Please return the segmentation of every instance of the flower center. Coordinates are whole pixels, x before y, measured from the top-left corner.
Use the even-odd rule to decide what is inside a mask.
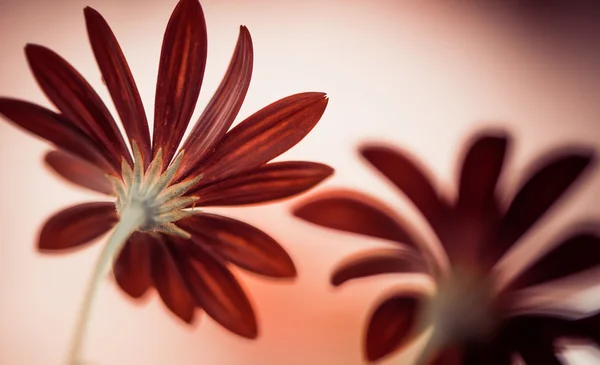
[[[200,212],[193,208],[188,208],[199,198],[183,195],[201,179],[202,175],[171,185],[175,175],[180,167],[184,152],[180,151],[167,168],[163,171],[163,156],[161,148],[144,172],[144,162],[136,143],[132,142],[132,147],[134,154],[134,169],[122,158],[121,179],[114,176],[107,176],[113,185],[117,196],[115,206],[120,218],[126,209],[135,208],[144,212],[144,219],[139,231],[159,232],[189,238],[190,234],[176,226],[174,222]]]

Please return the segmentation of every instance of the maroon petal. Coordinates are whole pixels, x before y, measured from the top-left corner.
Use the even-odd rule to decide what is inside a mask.
[[[338,286],[350,280],[383,274],[402,273],[428,272],[427,268],[427,264],[417,252],[411,249],[374,249],[369,251],[363,252],[349,259],[335,270],[331,278],[331,282],[334,286]]]
[[[246,223],[222,216],[209,214],[198,214],[178,222],[179,226],[193,235],[193,241],[208,250],[240,267],[265,276],[285,278],[295,277],[296,273],[294,263],[284,249],[270,236],[258,229]]]
[[[161,147],[165,161],[169,161],[174,155],[193,113],[199,94],[205,70],[207,51],[207,39],[205,19],[200,4],[197,0],[182,0],[177,5],[170,18],[163,40],[158,77],[155,101],[155,107],[153,141],[153,151],[154,157]]]
[[[94,143],[83,132],[62,116],[44,108],[28,102],[12,99],[0,98],[0,113],[20,127],[53,143],[57,146],[85,159],[90,162],[108,172],[115,172],[114,168],[102,155],[100,151]]]
[[[109,202],[95,202],[77,205],[70,207],[55,214],[45,222],[39,236],[38,249],[42,251],[50,250],[50,251],[70,249],[87,243],[94,239],[99,237],[105,233],[115,225],[118,219],[114,204]]]
[[[333,173],[333,169],[326,165],[311,162],[295,161],[287,161],[267,164],[249,172],[236,176],[196,190],[189,193],[191,195],[197,194],[200,199],[196,202],[196,206],[225,206],[261,203],[290,197],[303,192],[315,186]]]
[[[257,337],[258,333],[257,322],[251,305],[245,293],[235,277],[222,262],[196,245],[190,245],[186,242],[179,241],[179,246],[184,248],[180,251],[179,264],[185,274],[186,280],[197,303],[217,322],[230,331],[240,336],[253,339]]]
[[[443,349],[433,356],[433,358],[429,364],[430,365],[463,365],[463,358],[464,360],[463,350],[459,347],[449,347]]]
[[[593,154],[590,150],[577,153],[565,154],[547,163],[533,174],[521,187],[511,202],[500,227],[499,238],[496,244],[495,255],[498,259],[548,211],[551,207],[568,189],[580,176],[593,159]]]
[[[401,295],[387,298],[375,311],[370,318],[366,335],[366,356],[369,361],[375,361],[380,359],[407,344],[412,339],[415,334],[415,325],[417,321],[417,312],[420,308],[421,302],[420,298],[415,296]]]
[[[146,165],[151,161],[151,153],[150,136],[146,117],[142,102],[136,85],[124,55],[111,29],[103,17],[94,9],[86,7],[84,11],[89,38],[99,67],[113,101],[130,141],[136,141]]]
[[[101,147],[105,156],[118,171],[121,165],[121,158],[124,157],[130,163],[131,158],[119,129],[105,105],[97,94],[81,75],[66,61],[54,52],[44,47],[36,45],[27,45],[26,50],[27,57],[31,68],[39,84],[47,96],[58,108],[65,117],[73,122]]]
[[[287,150],[303,139],[318,122],[326,107],[328,99],[324,93],[309,92],[293,95],[280,100],[266,107],[244,120],[227,134],[217,146],[215,150],[208,158],[206,162],[206,167],[203,171],[204,177],[199,184],[202,185],[253,169],[271,160]]]
[[[417,246],[416,242],[402,225],[391,209],[375,199],[355,191],[334,190],[318,195],[307,202],[294,209],[293,214],[298,217],[309,222],[329,228],[405,243],[413,246]]]
[[[251,37],[246,27],[241,26],[238,41],[228,69],[220,85],[181,148],[186,152],[176,179],[178,181],[201,168],[201,163],[214,148],[217,143],[221,140],[232,124],[242,105],[250,83],[253,64],[253,50]]]
[[[513,289],[536,285],[545,282],[565,277],[594,267],[600,265],[600,236],[594,233],[585,232],[581,232],[566,239],[545,255],[531,267],[525,270],[511,287]]]
[[[130,296],[134,298],[139,298],[143,296],[152,285],[151,266],[151,245],[158,244],[150,234],[135,232],[130,237],[117,258],[113,266],[113,272],[116,280],[120,287]]]
[[[381,146],[364,146],[360,151],[363,156],[406,195],[415,205],[421,212],[428,221],[434,230],[440,235],[442,219],[448,210],[448,205],[438,194],[426,172],[423,171],[412,158],[402,152],[393,150],[389,148]]]
[[[173,249],[164,236],[158,240],[154,240],[153,244],[148,246],[150,252],[151,274],[154,284],[162,300],[170,311],[187,323],[192,323],[194,316],[194,311],[196,306],[185,280],[182,275],[186,275],[175,260]]]
[[[534,337],[529,339],[527,342],[523,342],[518,350],[520,356],[527,365],[565,365],[562,361],[558,359],[555,354],[555,350],[551,341],[545,341]]]
[[[63,151],[57,150],[48,152],[45,156],[45,161],[48,166],[63,178],[77,185],[105,194],[109,195],[113,194],[113,186],[106,177],[105,172],[94,165],[78,157]]]

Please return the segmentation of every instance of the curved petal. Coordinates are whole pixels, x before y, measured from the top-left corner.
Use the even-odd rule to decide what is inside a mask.
[[[162,300],[170,311],[187,323],[192,323],[194,318],[194,312],[196,305],[185,280],[184,275],[186,275],[176,260],[175,254],[171,246],[166,237],[159,236],[158,240],[155,239],[148,247],[150,251],[151,274],[153,282]]]
[[[415,325],[417,321],[417,311],[420,309],[421,301],[417,296],[399,295],[388,298],[381,303],[371,316],[366,334],[366,356],[369,361],[375,361],[380,359],[405,345],[412,339],[415,334]]]
[[[139,232],[135,232],[130,237],[115,261],[113,267],[113,273],[118,284],[128,295],[134,298],[139,298],[143,296],[152,285],[151,264],[151,245],[158,244],[151,235]]]
[[[118,172],[122,157],[131,164],[131,158],[121,133],[107,108],[99,96],[81,75],[66,61],[54,52],[44,47],[30,44],[26,46],[26,55],[33,73],[44,92],[57,107],[65,117],[73,122],[101,147],[104,155]]]
[[[295,161],[287,161],[285,162],[269,163],[249,172],[223,180],[214,184],[191,191],[189,195],[198,194],[197,206],[226,206],[262,203],[290,197],[301,193],[317,185],[333,173],[333,169],[326,165],[311,162]]]
[[[213,153],[207,157],[206,166],[202,171],[204,176],[198,185],[206,185],[212,182],[258,167],[283,153],[303,139],[318,122],[325,110],[328,100],[324,93],[309,92],[290,96],[271,104],[244,120],[229,132],[216,147]]]
[[[44,159],[46,163],[52,170],[65,179],[79,186],[105,194],[110,195],[114,193],[112,184],[106,177],[105,172],[94,165],[78,157],[64,151],[56,150],[47,153]]]
[[[402,273],[428,272],[427,264],[417,252],[411,249],[375,249],[363,252],[350,258],[343,264],[336,268],[331,278],[332,285],[339,286],[350,280],[383,274]]]
[[[114,204],[109,202],[94,202],[77,205],[70,207],[55,214],[44,223],[39,236],[38,249],[42,251],[52,251],[69,249],[85,244],[107,232],[115,225],[118,219]]]
[[[441,224],[449,208],[447,203],[439,196],[428,175],[411,157],[402,152],[383,146],[365,146],[360,149],[360,153],[376,168],[404,193],[415,205],[428,221],[433,229],[441,239],[442,234],[441,229]]]
[[[245,293],[235,277],[224,264],[213,256],[196,245],[191,245],[185,241],[177,240],[179,248],[178,263],[184,274],[189,287],[197,303],[217,322],[230,331],[243,337],[252,339],[257,337],[258,333],[257,322],[251,305]]]
[[[135,141],[139,148],[146,166],[151,162],[151,153],[150,136],[146,117],[143,105],[136,85],[124,55],[111,29],[100,13],[87,6],[84,11],[89,38],[95,57],[110,94],[130,141]]]
[[[90,162],[108,172],[117,172],[114,168],[103,156],[101,152],[92,140],[68,120],[57,114],[40,106],[20,100],[4,98],[0,98],[0,114],[2,114],[18,126],[51,142],[57,146],[66,150]]]
[[[241,26],[237,44],[229,66],[221,83],[181,148],[185,151],[180,170],[176,176],[176,181],[180,181],[187,176],[200,170],[202,161],[212,152],[215,146],[223,137],[229,129],[238,113],[244,100],[250,83],[253,65],[253,48],[250,34],[246,26]]]
[[[588,232],[580,232],[563,241],[521,274],[517,278],[516,282],[510,286],[513,289],[522,288],[539,284],[568,276],[600,265],[600,235]]]
[[[582,174],[592,161],[594,156],[592,151],[582,151],[577,153],[565,153],[545,164],[531,175],[518,191],[514,197],[501,223],[499,234],[499,238],[496,243],[495,256],[499,258],[542,217]]]
[[[171,16],[164,35],[160,60],[155,101],[155,106],[153,140],[153,154],[155,158],[159,148],[162,148],[164,161],[170,161],[174,155],[193,113],[201,87],[205,69],[207,53],[207,39],[205,19],[200,3],[196,0],[182,0],[177,5]]]
[[[418,246],[409,233],[400,223],[391,209],[373,198],[355,191],[334,190],[314,197],[310,201],[301,204],[292,211],[294,215],[311,223],[329,228],[408,244],[412,246]]]
[[[263,275],[271,277],[288,278],[296,276],[296,270],[292,260],[284,249],[271,237],[257,228],[243,222],[217,215],[201,213],[185,219],[178,221],[178,226],[193,235],[193,241],[208,250],[242,268]]]

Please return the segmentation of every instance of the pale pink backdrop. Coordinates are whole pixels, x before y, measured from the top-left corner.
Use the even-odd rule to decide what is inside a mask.
[[[600,150],[600,44],[593,18],[557,13],[518,12],[493,5],[477,6],[474,2],[315,0],[279,1],[203,0],[209,36],[209,57],[199,107],[204,106],[224,73],[233,50],[240,24],[247,25],[254,39],[255,67],[251,87],[238,120],[283,96],[302,91],[326,91],[331,99],[322,121],[304,141],[281,158],[313,160],[333,165],[338,174],[324,185],[355,187],[389,201],[420,226],[426,227],[403,198],[399,196],[356,156],[355,148],[362,140],[383,140],[410,149],[435,172],[440,184],[454,182],[459,149],[473,131],[488,126],[509,128],[517,138],[503,182],[509,190],[516,185],[523,167],[546,150],[567,143],[583,143]],[[324,364],[360,365],[364,325],[370,310],[385,290],[422,283],[417,278],[364,281],[334,291],[328,287],[328,276],[335,264],[351,253],[379,243],[347,234],[326,231],[295,220],[287,213],[293,202],[241,209],[215,209],[258,226],[278,238],[296,260],[300,277],[294,282],[271,282],[240,272],[260,321],[260,338],[254,342],[233,337],[204,315],[195,328],[186,328],[170,315],[152,292],[144,305],[133,305],[109,280],[100,294],[86,353],[96,364],[206,364],[291,365]],[[33,247],[40,224],[52,213],[77,202],[94,200],[97,196],[63,183],[42,167],[41,158],[50,146],[3,122],[0,126],[0,365],[61,365],[84,286],[100,245],[95,245],[71,255],[40,256]],[[82,11],[88,4],[101,12],[115,31],[140,88],[147,112],[151,115],[162,32],[177,1],[53,0],[0,0],[0,95],[23,98],[49,106],[28,69],[22,49],[26,43],[40,43],[53,49],[70,61],[97,89],[113,111],[87,40]],[[528,239],[550,238],[577,220],[600,219],[600,174],[596,170],[560,208],[560,213],[544,221],[544,227]],[[576,364],[594,364],[598,351],[575,347],[567,356]],[[600,297],[591,290],[588,295],[570,299],[571,304],[589,308],[600,305]],[[420,343],[382,364],[409,363]],[[520,252],[513,270],[533,251],[530,245]]]

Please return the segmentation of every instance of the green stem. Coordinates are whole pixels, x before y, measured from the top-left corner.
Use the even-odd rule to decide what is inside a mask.
[[[81,355],[85,341],[93,307],[98,289],[102,281],[108,273],[112,263],[119,253],[130,235],[137,230],[143,224],[145,217],[145,212],[143,208],[135,203],[123,210],[120,220],[107,243],[99,256],[87,287],[71,342],[68,358],[67,365],[82,365]]]

